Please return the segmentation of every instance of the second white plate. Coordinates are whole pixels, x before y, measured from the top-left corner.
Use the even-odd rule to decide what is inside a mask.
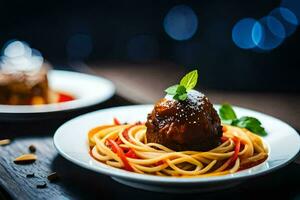
[[[33,105],[0,105],[0,120],[14,121],[17,120],[24,120],[36,118],[41,118],[41,116],[50,113],[54,113],[68,111],[82,108],[94,105],[103,102],[107,100],[113,96],[115,92],[115,87],[112,82],[108,80],[101,77],[80,73],[67,71],[55,70],[51,70],[48,74],[49,85],[52,90],[59,91],[69,93],[75,97],[75,100],[67,102],[49,104],[45,105],[31,106]]]

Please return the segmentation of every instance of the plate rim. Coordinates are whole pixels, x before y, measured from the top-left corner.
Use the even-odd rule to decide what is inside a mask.
[[[84,108],[98,104],[106,101],[112,97],[115,93],[116,92],[116,88],[112,81],[101,76],[96,75],[92,74],[88,74],[74,71],[65,70],[61,70],[51,69],[53,70],[49,70],[49,74],[66,74],[70,75],[83,76],[87,77],[91,79],[97,80],[97,79],[102,82],[105,82],[107,88],[108,87],[109,88],[107,94],[105,95],[100,99],[82,103],[85,99],[81,99],[75,100],[68,102],[55,103],[38,106],[24,105],[10,105],[0,104],[0,116],[3,115],[9,115],[13,114],[14,115],[35,114],[54,113],[58,112],[69,111]]]
[[[241,109],[247,111],[253,111],[271,118],[277,120],[291,128],[298,137],[298,149],[294,156],[280,164],[266,170],[258,171],[252,174],[239,174],[239,176],[231,176],[232,174],[225,175],[221,176],[211,177],[186,178],[170,177],[164,177],[144,174],[140,174],[133,172],[129,172],[124,170],[111,167],[114,170],[108,170],[104,168],[98,166],[92,167],[88,163],[77,160],[79,159],[74,159],[69,155],[65,152],[63,152],[57,144],[58,135],[61,134],[60,131],[63,127],[82,117],[99,112],[99,113],[111,110],[116,110],[122,108],[122,109],[135,107],[139,107],[154,106],[151,104],[144,104],[142,105],[118,106],[99,110],[84,114],[74,118],[66,122],[59,127],[56,131],[53,137],[53,142],[55,147],[60,155],[71,162],[84,168],[95,172],[110,176],[128,180],[136,182],[145,182],[155,184],[176,184],[174,185],[183,184],[199,184],[219,182],[223,182],[241,180],[253,178],[259,176],[270,173],[291,163],[300,153],[300,136],[296,130],[291,126],[283,121],[270,115],[251,109],[244,108],[239,106],[232,106],[235,108]],[[99,164],[107,166],[103,163],[99,162]],[[214,106],[221,106],[218,104],[214,104]]]

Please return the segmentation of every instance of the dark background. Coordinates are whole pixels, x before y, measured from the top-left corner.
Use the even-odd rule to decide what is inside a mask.
[[[0,16],[0,45],[3,46],[8,40],[15,39],[26,41],[34,48],[40,50],[45,58],[56,66],[66,66],[75,61],[83,61],[87,63],[108,62],[127,62],[142,63],[169,61],[187,69],[199,68],[201,83],[205,87],[217,89],[298,92],[300,88],[299,74],[300,70],[299,62],[300,52],[299,28],[277,48],[267,52],[262,52],[240,49],[233,41],[231,35],[233,26],[242,18],[250,17],[258,19],[267,15],[273,9],[281,5],[281,1],[277,0],[230,0],[224,1],[218,0],[202,1],[198,0],[184,1],[160,1],[140,0],[120,1],[116,0],[86,1],[60,1],[46,0],[34,2],[30,1],[1,1]],[[164,18],[171,8],[182,4],[190,6],[198,17],[198,28],[195,34],[189,40],[178,41],[171,38],[164,30],[163,24]]]

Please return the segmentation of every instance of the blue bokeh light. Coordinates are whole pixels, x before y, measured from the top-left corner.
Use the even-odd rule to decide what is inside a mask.
[[[281,5],[283,7],[289,9],[297,18],[298,23],[300,20],[300,1],[298,0],[282,0]]]
[[[270,16],[269,16],[265,18],[266,20],[268,29],[272,32],[272,34],[279,38],[280,38],[284,39],[285,37],[285,29],[281,22],[275,18]]]
[[[172,38],[176,40],[185,40],[189,39],[196,33],[198,26],[198,20],[197,16],[193,10],[189,6],[183,5],[178,5],[174,7],[167,13],[167,14],[164,19],[164,23],[163,24],[165,32]]]
[[[256,21],[252,28],[251,33],[252,41],[254,42],[254,46],[257,47],[258,44],[263,40],[264,34],[264,28],[261,24],[260,22]]]
[[[232,39],[237,46],[243,49],[251,49],[255,47],[256,45],[254,41],[253,40],[252,32],[253,28],[257,21],[255,19],[251,18],[246,18],[237,22],[233,28],[232,33]]]
[[[246,18],[241,20],[236,23],[232,30],[232,38],[235,44],[239,47],[243,49],[251,49],[258,52],[262,52],[271,50],[278,47],[285,39],[287,37],[294,33],[300,24],[300,0],[282,0],[281,6],[271,11],[269,15],[257,20],[250,18]]]
[[[261,19],[253,25],[252,36],[253,40],[259,50],[268,51],[273,49],[277,47],[282,43],[285,38],[286,35],[284,26],[281,23],[281,22],[274,17],[270,16],[266,16]]]
[[[290,10],[286,8],[282,7],[279,8],[279,9],[282,16],[286,21],[294,25],[298,25],[298,20],[295,14]]]
[[[270,12],[270,16],[274,17],[281,22],[284,27],[286,35],[287,36],[289,36],[294,33],[296,29],[298,24],[299,24],[298,20],[296,16],[292,11],[288,9],[283,7],[280,7],[275,9]]]

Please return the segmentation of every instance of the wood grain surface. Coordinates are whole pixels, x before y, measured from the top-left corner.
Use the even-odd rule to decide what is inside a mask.
[[[44,189],[38,189],[36,188],[39,183],[43,181],[47,182],[47,175],[53,170],[47,166],[54,161],[53,155],[55,150],[52,147],[52,142],[50,138],[46,137],[44,138],[16,139],[12,144],[2,147],[1,148],[1,167],[0,171],[2,172],[6,171],[10,173],[1,173],[2,176],[0,180],[3,186],[9,185],[10,189],[8,190],[10,194],[16,198],[21,194],[23,199],[31,199],[35,198],[38,199],[42,197],[48,199],[58,199],[58,197],[62,195],[66,195],[65,192],[57,190],[57,186],[54,184],[47,184],[47,187]],[[31,164],[15,164],[13,161],[16,157],[22,154],[29,152],[28,147],[33,144],[36,145],[37,149],[38,149],[36,153],[38,157],[38,160]],[[30,178],[26,178],[26,174],[34,173],[36,177]],[[11,188],[14,188],[12,192]]]
[[[115,182],[109,177],[83,169],[59,156],[54,147],[52,137],[54,132],[59,125],[68,119],[77,115],[106,107],[125,105],[132,103],[152,103],[163,95],[163,89],[167,86],[174,83],[183,71],[177,71],[176,73],[166,74],[148,67],[140,69],[136,66],[128,66],[128,68],[119,68],[116,66],[110,68],[101,67],[96,70],[88,68],[92,73],[96,73],[112,79],[116,83],[118,93],[122,97],[115,97],[104,105],[97,106],[78,113],[68,114],[68,117],[58,117],[53,120],[34,121],[23,123],[0,122],[0,139],[12,138],[12,143],[6,146],[0,146],[0,199],[19,199],[23,200],[50,199],[123,199],[155,200],[166,199],[199,199],[200,197],[204,199],[224,199],[228,198],[233,199],[257,199],[257,194],[262,195],[259,197],[269,197],[269,194],[275,194],[279,198],[285,199],[292,198],[299,193],[299,165],[294,163],[274,173],[260,177],[252,179],[235,188],[224,191],[216,191],[212,193],[202,194],[178,194],[174,195],[165,193],[156,193],[139,190],[122,185]],[[234,104],[247,107],[271,114],[290,123],[299,129],[300,113],[300,96],[297,94],[286,94],[270,93],[266,94],[246,92],[228,92],[207,90],[207,94],[213,102],[220,102],[227,101]],[[13,162],[14,158],[21,154],[29,152],[28,147],[31,145],[36,145],[38,160],[32,164],[24,165],[18,165]],[[58,182],[50,183],[47,179],[47,175],[52,172],[57,172],[59,177]],[[44,181],[48,184],[46,188],[35,188],[40,181]],[[27,173],[35,173],[35,178],[26,178]],[[134,77],[133,73],[147,74],[138,78]]]
[[[0,146],[0,184],[5,192],[0,192],[0,199],[20,199],[24,200],[31,199],[79,199],[92,198],[97,196],[97,192],[103,197],[107,197],[110,193],[100,194],[109,191],[116,185],[110,178],[99,175],[76,166],[59,156],[54,146],[52,137],[56,129],[65,121],[78,115],[95,110],[113,106],[128,105],[128,101],[119,96],[115,96],[110,100],[102,104],[67,114],[63,116],[58,116],[54,119],[46,119],[33,121],[17,122],[0,122],[0,139],[10,139],[11,143],[4,146]],[[29,145],[34,145],[36,148],[36,154],[38,158],[33,164],[16,164],[13,162],[16,157],[29,152]],[[59,177],[58,181],[51,183],[48,181],[47,176],[53,172],[57,172]],[[47,184],[46,188],[37,188],[37,185],[45,181]],[[26,175],[33,173],[36,175],[32,178],[27,178]],[[92,184],[95,180],[97,184]]]
[[[60,199],[82,199],[86,197],[94,197],[97,191],[110,190],[107,186],[107,182],[112,182],[108,185],[114,184],[108,177],[102,177],[101,175],[88,172],[68,162],[58,155],[53,145],[52,137],[45,136],[44,138],[39,137],[35,138],[27,137],[15,139],[11,144],[0,148],[1,159],[0,172],[1,176],[0,183],[13,199]],[[38,160],[32,164],[18,165],[13,162],[14,158],[20,154],[28,152],[28,146],[34,144],[37,149],[36,153],[38,157]],[[57,181],[52,183],[47,180],[47,175],[52,172],[57,172],[59,177]],[[45,181],[47,184],[46,188],[36,188],[39,183]],[[26,178],[26,174],[34,173],[36,177],[30,178]],[[97,180],[97,184],[91,184],[96,180]]]

